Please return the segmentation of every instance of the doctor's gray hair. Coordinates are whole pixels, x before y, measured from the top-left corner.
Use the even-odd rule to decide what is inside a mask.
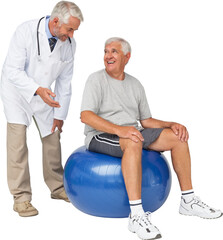
[[[116,37],[111,37],[113,38],[109,38],[107,41],[106,39],[105,46],[113,42],[119,42],[121,44],[122,48],[122,50],[125,56],[127,53],[131,53],[131,47],[130,45],[125,39]]]
[[[64,24],[63,23],[67,24],[69,21],[70,16],[72,16],[77,18],[81,21],[83,21],[83,17],[82,13],[80,9],[77,5],[72,2],[66,1],[61,1],[57,3],[52,12],[50,18],[50,20],[52,20],[57,17],[59,20],[60,24]]]

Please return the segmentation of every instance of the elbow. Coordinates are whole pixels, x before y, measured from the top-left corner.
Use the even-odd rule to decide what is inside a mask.
[[[83,111],[82,110],[80,118],[82,123],[89,125],[91,124],[93,120],[95,115],[94,112],[87,110]]]
[[[88,112],[84,111],[80,113],[82,114],[81,115],[80,118],[82,123],[87,124],[87,122],[88,116],[87,118],[87,113]]]

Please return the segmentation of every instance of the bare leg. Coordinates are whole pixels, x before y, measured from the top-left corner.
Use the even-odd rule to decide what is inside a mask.
[[[123,152],[122,162],[121,166],[126,188],[130,202],[132,200],[136,200],[141,199],[141,191],[142,171],[141,161],[142,149],[142,142],[136,143],[129,139],[126,139],[120,138],[120,145]]]
[[[122,171],[124,179],[127,192],[128,193],[129,201],[141,200],[141,195],[142,173],[142,166],[141,162],[142,152],[142,142],[140,141],[136,143],[129,139],[120,138],[119,142],[122,150],[123,150],[122,165]],[[149,217],[149,213],[145,213],[142,207],[142,203],[140,203],[139,208],[135,210],[135,206],[131,206],[131,202],[130,204],[131,213],[129,216],[129,221],[128,228],[131,232],[136,233],[140,239],[156,239],[161,237],[161,234],[157,228],[152,224]]]
[[[173,167],[177,175],[179,182],[181,190],[184,191],[192,189],[191,170],[191,161],[190,156],[189,147],[187,142],[181,142],[171,129],[164,129],[158,139],[153,143],[149,146],[149,149],[157,151],[165,151],[169,150],[171,151],[171,155]]]

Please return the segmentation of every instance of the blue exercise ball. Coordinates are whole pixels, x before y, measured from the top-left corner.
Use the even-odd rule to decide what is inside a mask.
[[[76,208],[83,212],[94,216],[116,218],[128,217],[130,210],[129,202],[121,169],[121,158],[114,157],[107,155],[88,151],[85,147],[81,147],[74,151],[67,161],[64,170],[64,186],[69,199]],[[142,167],[143,171],[142,178],[142,201],[144,210],[147,211],[153,212],[162,206],[169,194],[171,186],[171,172],[168,164],[163,154],[153,151],[142,150]]]

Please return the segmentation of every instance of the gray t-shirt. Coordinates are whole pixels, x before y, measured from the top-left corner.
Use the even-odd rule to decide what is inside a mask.
[[[125,74],[125,79],[121,81],[113,78],[109,76],[104,69],[90,75],[86,83],[82,99],[81,112],[86,110],[91,111],[106,120],[114,124],[122,126],[135,126],[138,130],[142,129],[139,120],[143,120],[151,117],[151,113],[149,107],[144,89],[140,82],[135,78],[126,73]],[[84,132],[86,136],[85,144],[88,149],[91,139],[96,135],[101,133],[103,133],[87,125],[85,125],[85,130]]]

